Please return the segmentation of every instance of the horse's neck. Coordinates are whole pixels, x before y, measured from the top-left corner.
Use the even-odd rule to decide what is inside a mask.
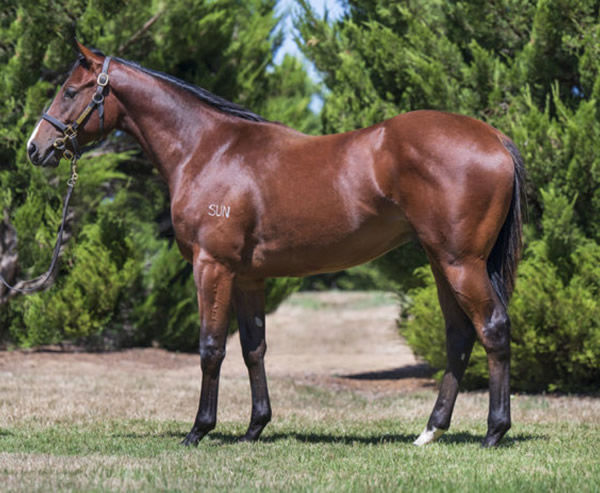
[[[193,157],[204,154],[196,150],[208,147],[203,145],[203,140],[210,139],[216,128],[227,124],[227,118],[197,100],[194,96],[174,87],[145,73],[130,67],[122,67],[120,75],[121,79],[114,89],[121,106],[121,117],[119,121],[118,128],[132,135],[139,143],[146,154],[154,163],[163,177],[171,188],[178,175],[177,169]]]

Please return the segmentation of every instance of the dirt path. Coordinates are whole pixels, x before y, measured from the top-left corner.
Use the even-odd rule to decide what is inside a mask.
[[[330,387],[343,387],[377,393],[391,391],[416,389],[433,385],[428,368],[417,360],[397,331],[398,301],[393,295],[381,293],[326,292],[322,293],[298,293],[281,305],[275,313],[268,316],[266,321],[268,350],[266,361],[268,378],[290,378],[295,381]],[[19,372],[19,368],[44,370],[53,373],[66,369],[70,372],[91,374],[104,372],[107,367],[117,371],[142,373],[158,370],[172,370],[196,375],[200,372],[198,355],[177,353],[148,348],[111,353],[58,353],[54,351],[38,352],[0,352],[0,375],[9,376]],[[229,338],[226,357],[222,370],[222,378],[238,380],[247,378],[237,334]]]
[[[398,388],[406,389],[432,385],[431,374],[426,365],[416,359],[404,340],[398,334],[396,322],[399,312],[399,303],[394,295],[385,293],[339,292],[297,293],[274,313],[268,316],[266,321],[268,350],[266,359],[267,375],[274,377],[288,376],[295,379],[308,380],[327,385],[338,385],[382,391]],[[247,375],[241,354],[239,339],[236,334],[228,339],[227,356],[223,366],[223,374],[227,376]]]

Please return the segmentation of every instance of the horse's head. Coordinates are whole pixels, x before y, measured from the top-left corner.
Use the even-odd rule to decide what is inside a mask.
[[[77,42],[79,53],[77,62],[47,111],[38,122],[27,144],[28,155],[33,165],[50,166],[57,166],[62,156],[68,159],[79,154],[82,146],[93,140],[101,138],[114,127],[116,104],[109,96],[110,88],[109,66],[110,58],[93,52]]]

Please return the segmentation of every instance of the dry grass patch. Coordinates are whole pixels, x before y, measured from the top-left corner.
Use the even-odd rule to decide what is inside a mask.
[[[485,432],[488,401],[487,392],[460,393],[451,430],[438,444],[421,449],[411,445],[431,411],[436,395],[430,379],[424,377],[355,379],[340,376],[371,371],[375,375],[386,375],[402,364],[419,364],[404,348],[393,327],[397,309],[393,299],[364,300],[364,294],[350,298],[354,308],[344,310],[336,293],[314,308],[304,294],[267,321],[274,337],[268,353],[274,360],[269,379],[274,415],[259,444],[239,444],[235,439],[244,432],[250,413],[250,392],[237,341],[231,341],[222,379],[218,428],[195,449],[185,449],[178,444],[190,427],[197,408],[200,378],[199,359],[196,355],[170,353],[156,349],[134,350],[108,354],[0,353],[0,483],[2,491],[178,491],[187,490],[220,491],[252,490],[335,491],[396,490],[411,491],[546,491],[567,490],[596,491],[600,481],[600,398],[516,394],[512,399],[514,426],[498,450],[483,450],[478,446]],[[375,337],[361,347],[364,331]],[[327,350],[332,330],[340,336]],[[301,330],[317,331],[311,340]],[[347,345],[339,343],[346,336]]]

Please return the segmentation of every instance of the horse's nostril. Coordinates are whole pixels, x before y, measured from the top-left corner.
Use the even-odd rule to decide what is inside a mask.
[[[37,147],[34,142],[30,143],[27,150],[30,158],[34,158],[33,157],[37,152]]]

